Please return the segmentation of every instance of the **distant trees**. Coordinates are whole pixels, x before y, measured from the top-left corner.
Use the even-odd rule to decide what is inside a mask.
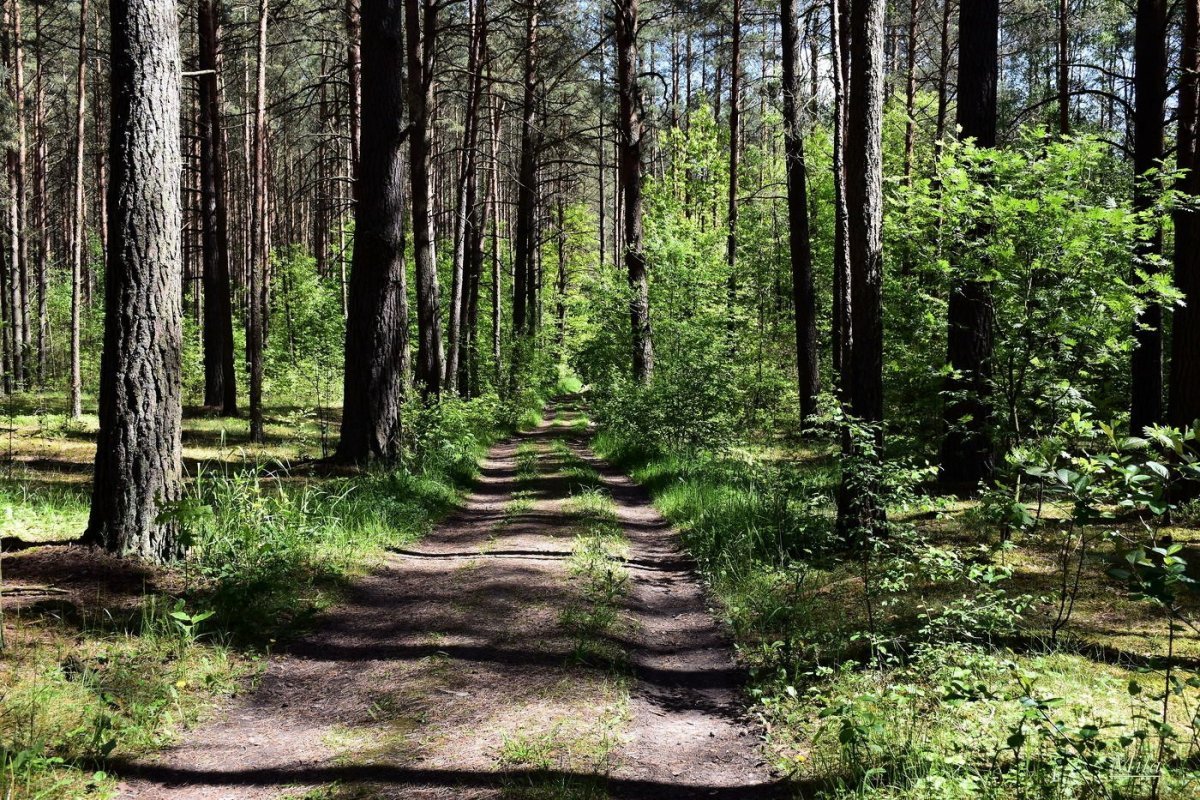
[[[105,330],[100,382],[99,429],[91,510],[85,541],[114,552],[162,561],[182,553],[177,527],[161,514],[181,493],[181,399],[182,363],[180,141],[180,57],[175,0],[112,0],[111,64],[112,84],[110,267],[105,289]]]

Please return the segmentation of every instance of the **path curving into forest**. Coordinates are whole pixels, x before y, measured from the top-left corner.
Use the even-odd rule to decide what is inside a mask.
[[[743,717],[730,641],[708,611],[706,597],[665,520],[654,510],[645,491],[590,453],[586,427],[576,412],[562,408],[536,429],[495,446],[481,465],[481,476],[463,508],[413,548],[391,554],[379,569],[353,586],[343,604],[323,616],[318,629],[273,658],[256,689],[231,701],[213,720],[184,735],[179,746],[123,769],[122,798],[197,800],[296,797],[325,798],[770,798],[787,796],[763,765],[758,738]],[[608,557],[589,545],[587,516],[579,509],[601,503],[606,524],[623,537],[605,539]]]

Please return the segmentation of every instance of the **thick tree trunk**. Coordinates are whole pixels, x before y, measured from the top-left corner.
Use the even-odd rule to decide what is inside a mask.
[[[633,377],[643,385],[651,380],[654,366],[654,357],[649,302],[647,264],[643,248],[642,195],[642,160],[643,126],[640,109],[637,56],[638,0],[619,0],[615,9],[615,35],[617,54],[617,76],[619,99],[618,135],[619,139],[619,186],[624,197],[623,218],[625,263],[630,292],[630,310]]]
[[[85,204],[84,172],[86,107],[86,85],[88,50],[87,29],[88,15],[88,0],[82,0],[80,7],[80,19],[78,31],[78,48],[75,146],[74,159],[73,220],[71,240],[72,245],[71,266],[71,314],[69,402],[72,419],[82,415],[82,384],[80,360],[80,331],[86,231],[84,218]],[[112,9],[115,24],[116,7]]]
[[[364,95],[360,155],[362,167],[355,216],[355,239],[350,279],[345,354],[343,423],[336,457],[341,461],[360,463],[375,459],[390,460],[399,454],[401,426],[400,409],[406,381],[404,370],[408,331],[404,229],[403,131],[404,105],[404,40],[402,0],[364,0],[362,8],[363,31],[362,64]]]
[[[266,151],[267,122],[266,113],[266,69],[268,34],[269,0],[259,0],[257,28],[255,102],[252,154],[252,189],[251,232],[253,243],[249,264],[247,352],[250,372],[249,425],[250,440],[255,443],[262,443],[265,437],[262,394],[263,372],[263,355],[267,326],[267,288],[270,248],[267,162]]]
[[[199,79],[200,193],[202,228],[203,288],[204,301],[203,326],[205,385],[205,404],[229,416],[237,413],[236,375],[235,371],[227,212],[225,204],[225,184],[220,85],[220,18],[217,0],[199,0],[197,14],[199,41],[199,64],[202,74]]]
[[[1174,270],[1176,287],[1183,293],[1184,304],[1176,307],[1173,313],[1168,421],[1175,427],[1191,426],[1200,416],[1200,324],[1200,213],[1194,208],[1181,207],[1174,213],[1175,233]],[[1200,89],[1200,0],[1183,0],[1183,17],[1177,161],[1186,171],[1180,179],[1177,188],[1192,200],[1200,200]]]
[[[430,182],[431,146],[430,121],[434,99],[433,64],[436,51],[437,19],[438,4],[434,0],[405,0],[406,47],[407,53],[411,198],[414,241],[414,256],[418,327],[418,350],[415,377],[422,392],[427,396],[441,395],[444,357],[441,332],[439,288],[430,205],[431,201]]]
[[[945,384],[944,436],[941,447],[939,480],[950,486],[971,487],[990,477],[995,466],[990,431],[991,362],[993,346],[993,312],[990,288],[977,274],[956,278],[951,286],[948,304],[947,354],[950,373]],[[959,33],[958,125],[963,139],[973,139],[981,149],[996,146],[999,9],[999,0],[979,0],[961,5]],[[985,225],[972,233],[977,239],[989,236],[989,229]]]
[[[100,387],[99,428],[92,507],[85,540],[116,553],[167,561],[182,554],[176,523],[164,520],[163,512],[181,495],[181,343],[180,69],[176,8],[174,0],[111,0],[112,47],[111,52],[112,94],[110,271],[106,281],[106,313]]]
[[[1133,132],[1134,144],[1133,165],[1136,183],[1134,191],[1134,210],[1142,214],[1150,214],[1159,188],[1154,171],[1160,167],[1164,152],[1164,119],[1167,89],[1166,85],[1168,9],[1167,0],[1138,0],[1134,49],[1134,96]],[[1144,428],[1162,421],[1163,366],[1162,305],[1149,297],[1135,324],[1135,348],[1131,357],[1130,429],[1137,436]],[[1162,235],[1156,224],[1147,219],[1145,223],[1156,228],[1139,242],[1133,273],[1133,284],[1144,284],[1141,274],[1156,272],[1155,262],[1162,250]]]
[[[799,32],[796,22],[794,0],[781,0],[780,16],[782,37],[783,107],[784,116],[790,255],[796,335],[799,402],[802,418],[806,419],[816,412],[816,401],[820,391],[819,361],[812,257],[808,211],[807,178],[803,133],[799,116]]]
[[[853,0],[850,35],[853,51],[850,63],[850,83],[853,88],[847,110],[846,159],[853,346],[851,350],[847,390],[850,413],[861,423],[873,427],[874,460],[882,457],[883,384],[882,379],[883,355],[882,288],[883,167],[882,123],[884,71],[883,32],[886,3],[882,0]],[[839,498],[839,526],[846,532],[882,534],[885,514],[879,499],[878,480],[870,470],[864,473],[846,472]],[[853,442],[851,447],[862,448],[865,443]]]

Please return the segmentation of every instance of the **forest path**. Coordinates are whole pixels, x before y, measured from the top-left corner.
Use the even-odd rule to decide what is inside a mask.
[[[272,659],[257,689],[233,700],[213,721],[185,734],[182,745],[123,770],[122,797],[200,800],[294,797],[317,798],[760,798],[784,796],[762,764],[758,742],[740,715],[738,674],[725,633],[707,611],[705,594],[676,546],[676,537],[639,486],[589,453],[586,421],[570,409],[559,409],[540,425],[495,447],[481,465],[481,476],[463,508],[410,550],[393,553],[376,572],[353,586],[344,604],[324,615],[318,629]]]

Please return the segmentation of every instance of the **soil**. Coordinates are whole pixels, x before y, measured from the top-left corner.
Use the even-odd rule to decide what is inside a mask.
[[[565,411],[540,426],[495,447],[481,465],[481,477],[460,511],[411,549],[391,553],[378,570],[352,587],[345,602],[322,617],[314,631],[272,658],[257,684],[219,710],[209,722],[183,734],[180,745],[142,762],[117,765],[122,797],[227,800],[290,797],[329,798],[762,798],[787,796],[763,762],[757,732],[743,714],[740,675],[727,634],[711,614],[705,593],[666,521],[654,510],[645,491],[589,452],[587,430]],[[620,620],[603,634],[616,659],[580,657],[579,633],[566,622],[586,600],[580,575],[570,567],[578,529],[567,503],[574,486],[551,444],[559,438],[597,470],[628,543],[626,592],[619,601]],[[538,476],[518,475],[518,451],[537,450]]]

